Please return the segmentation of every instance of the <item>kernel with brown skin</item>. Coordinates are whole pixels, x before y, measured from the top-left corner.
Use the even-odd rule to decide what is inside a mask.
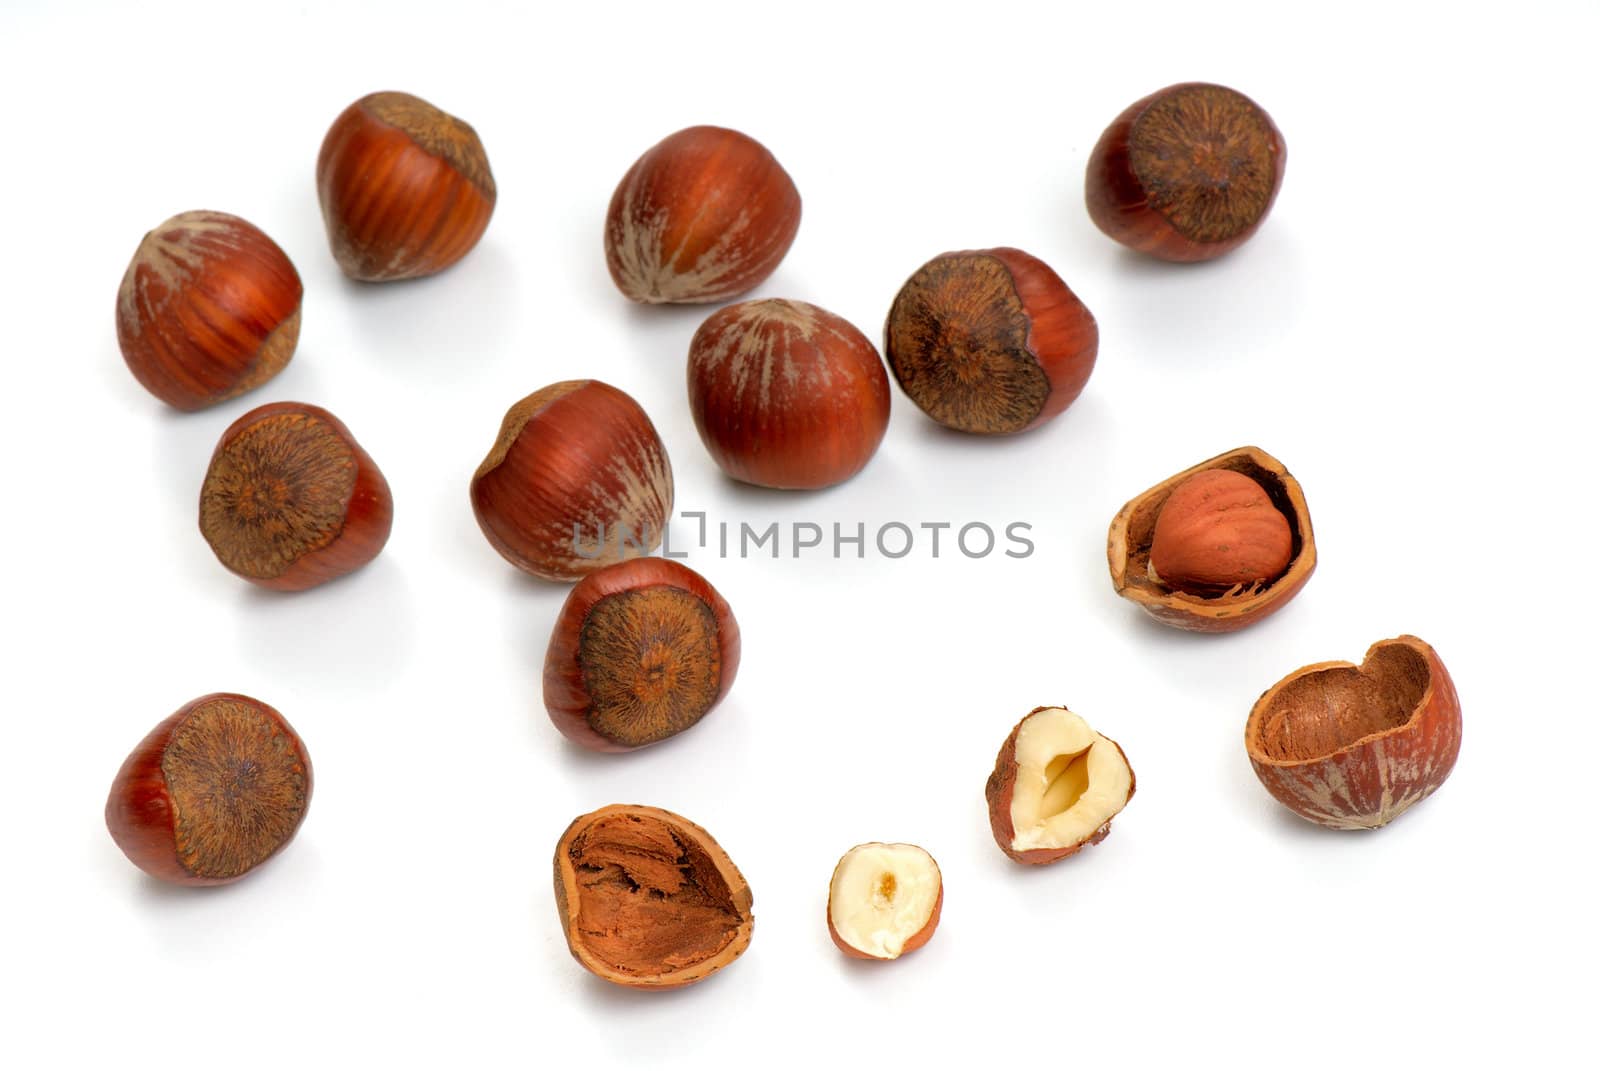
[[[1293,540],[1289,523],[1259,484],[1241,473],[1226,469],[1213,469],[1191,476],[1172,491],[1157,519],[1148,562],[1155,579],[1168,586],[1195,596],[1212,596],[1269,582],[1284,572],[1291,561]]]

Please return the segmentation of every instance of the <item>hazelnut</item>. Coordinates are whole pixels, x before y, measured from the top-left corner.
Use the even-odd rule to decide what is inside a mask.
[[[376,557],[388,540],[394,511],[390,489],[380,470],[342,422],[322,408],[301,403],[279,401],[245,413],[224,432],[213,454],[200,494],[199,529],[221,563],[233,573],[264,587],[290,592],[306,589],[355,571]]]
[[[1120,745],[1094,731],[1083,718],[1062,707],[1038,707],[1021,720],[1003,744],[985,790],[992,832],[1001,850],[1016,862],[1035,865],[1056,862],[1106,838],[1112,819],[1123,809],[1135,792],[1135,775]]]
[[[546,579],[573,580],[626,558],[646,555],[660,544],[673,499],[673,478],[666,450],[647,414],[628,394],[598,380],[553,383],[520,401],[507,412],[495,444],[472,478],[470,492],[477,521],[492,546],[517,568]]]
[[[544,701],[551,720],[562,733],[583,746],[602,751],[627,751],[664,740],[694,726],[726,696],[734,681],[740,658],[740,632],[727,602],[701,575],[675,561],[645,556],[617,563],[585,576],[571,591],[556,622],[547,652],[544,671]]]
[[[607,213],[604,242],[607,266],[616,285],[628,299],[643,303],[706,303],[727,300],[753,288],[774,271],[794,241],[800,221],[801,200],[792,179],[763,145],[739,131],[698,125],[672,134],[644,153],[625,174],[612,196]]]
[[[216,885],[234,882],[278,852],[293,838],[305,816],[312,793],[312,768],[303,743],[278,711],[258,700],[243,695],[219,693],[195,699],[156,726],[125,759],[112,785],[104,812],[110,836],[135,865],[157,879],[184,885]]]
[[[496,186],[482,143],[471,125],[408,93],[379,91],[354,102],[333,122],[322,144],[317,163],[317,189],[332,252],[343,273],[356,280],[387,281],[428,276],[450,267],[471,251],[485,232],[496,202]]]
[[[1212,596],[1258,588],[1282,574],[1292,557],[1292,535],[1287,518],[1279,511],[1260,484],[1233,469],[1209,469],[1190,476],[1175,487],[1159,510],[1151,543],[1148,570],[1152,580],[1191,595]]]
[[[570,952],[583,967],[609,982],[635,988],[674,988],[701,981],[738,958],[749,945],[753,929],[752,894],[741,872],[706,830],[671,811],[638,805],[612,805],[576,818],[559,839],[554,861],[556,903]]]
[[[709,317],[696,332],[688,354],[688,389],[691,408],[700,437],[718,465],[732,478],[767,487],[815,489],[843,482],[864,468],[886,433],[890,407],[888,381],[880,357],[869,339],[847,321],[814,305],[786,300],[759,300],[728,306]]]
[[[1266,112],[1244,95],[1223,86],[1187,82],[1163,89],[1132,104],[1104,131],[1091,155],[1087,170],[1086,201],[1091,219],[1109,236],[1132,249],[1166,260],[1186,262],[1210,260],[1235,248],[1249,238],[1266,218],[1281,185],[1286,159],[1284,139]]]
[[[942,874],[931,854],[916,845],[873,842],[854,847],[837,862],[830,884],[827,909],[828,933],[839,948],[851,958],[892,961],[927,944],[938,924],[943,902]]]
[[[302,282],[288,257],[265,233],[243,219],[220,212],[190,211],[173,217],[145,235],[131,260],[119,288],[116,323],[119,346],[130,371],[151,394],[177,409],[193,411],[229,399],[262,385],[283,369],[295,351],[301,322]]]
[[[1301,486],[1279,461],[1256,447],[1242,447],[1200,463],[1152,487],[1124,505],[1111,523],[1106,550],[1114,589],[1165,624],[1193,631],[1226,632],[1238,630],[1275,612],[1297,594],[1315,569],[1316,553],[1310,515]]]
[[[926,414],[947,427],[976,434],[1008,434],[1029,430],[1059,415],[1079,396],[1093,369],[1098,347],[1098,329],[1093,315],[1049,266],[1019,249],[999,248],[981,251],[946,253],[926,263],[904,285],[893,302],[885,328],[885,356],[900,387]]]
[[[1250,712],[1245,731],[1246,749],[1256,775],[1274,798],[1301,817],[1333,829],[1369,829],[1383,826],[1438,789],[1454,768],[1461,741],[1461,710],[1454,684],[1435,651],[1419,638],[1407,635],[1373,644],[1359,667],[1346,662],[1324,662],[1294,671],[1263,694]]]

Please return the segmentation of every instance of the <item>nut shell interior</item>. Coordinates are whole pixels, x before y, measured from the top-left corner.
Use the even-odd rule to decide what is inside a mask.
[[[746,880],[720,846],[703,828],[667,810],[635,805],[612,805],[575,819],[557,844],[554,863],[556,902],[569,949],[581,965],[606,981],[635,988],[672,988],[700,981],[738,958],[749,945],[753,928],[752,895]]]
[[[1300,816],[1330,828],[1351,829],[1381,827],[1436,790],[1454,768],[1461,741],[1461,708],[1452,680],[1433,648],[1413,635],[1373,644],[1359,667],[1344,661],[1309,665],[1284,678],[1261,696],[1251,711],[1245,730],[1246,750],[1257,776],[1274,796]]]
[[[1300,484],[1280,461],[1257,447],[1246,446],[1221,454],[1162,481],[1125,504],[1112,521],[1108,535],[1107,554],[1113,587],[1119,595],[1134,602],[1162,623],[1189,630],[1205,632],[1232,632],[1273,613],[1299,592],[1316,566],[1316,549],[1309,510]],[[1227,469],[1245,475],[1260,485],[1290,524],[1291,554],[1288,566],[1278,577],[1254,589],[1213,596],[1189,594],[1166,586],[1150,575],[1150,552],[1158,516],[1171,493],[1190,476],[1213,469]]]

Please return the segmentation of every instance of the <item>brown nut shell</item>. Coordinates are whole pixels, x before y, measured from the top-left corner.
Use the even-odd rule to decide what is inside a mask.
[[[748,948],[753,930],[752,893],[741,872],[705,829],[670,811],[641,805],[611,805],[576,818],[559,839],[554,858],[554,887],[558,913],[571,954],[586,969],[609,982],[634,988],[667,989],[702,981],[739,957]]]
[[[728,603],[699,573],[673,560],[645,556],[614,564],[579,580],[567,597],[552,633],[544,665],[544,704],[553,723],[568,738],[595,751],[626,752],[664,740],[694,726],[728,694],[737,673],[741,650],[740,632]]]
[[[1253,707],[1245,729],[1245,746],[1255,773],[1275,799],[1305,819],[1335,830],[1380,828],[1438,789],[1452,771],[1459,753],[1462,725],[1459,699],[1452,680],[1433,648],[1415,636],[1404,635],[1372,645],[1360,666],[1338,661],[1314,664],[1295,671],[1264,693]]]
[[[1257,447],[1246,446],[1221,454],[1162,481],[1125,504],[1112,521],[1108,535],[1107,554],[1113,587],[1120,596],[1134,602],[1163,624],[1192,631],[1216,633],[1236,631],[1275,612],[1297,594],[1315,570],[1316,552],[1310,513],[1300,484],[1278,460]],[[1274,580],[1250,589],[1210,597],[1174,590],[1152,577],[1149,563],[1152,540],[1161,510],[1175,489],[1191,477],[1211,469],[1229,469],[1257,482],[1290,524],[1291,556],[1287,567]]]
[[[118,344],[130,371],[149,392],[175,408],[191,412],[232,398],[266,383],[286,366],[296,348],[301,324],[302,282],[286,253],[261,230],[239,217],[213,211],[191,211],[172,217],[145,235],[131,260],[119,289],[116,317]]]
[[[1168,261],[1193,262],[1214,259],[1238,247],[1255,233],[1270,211],[1282,183],[1286,159],[1285,139],[1265,110],[1244,95],[1227,87],[1204,83],[1183,83],[1165,88],[1130,105],[1105,130],[1091,153],[1086,175],[1086,205],[1091,218],[1104,233],[1131,249]]]
[[[192,700],[154,728],[127,757],[114,780],[105,806],[105,819],[112,838],[132,862],[154,878],[181,885],[217,885],[234,882],[281,850],[298,831],[310,802],[314,778],[309,757],[297,734],[278,711],[258,700],[238,694],[216,693]]]
[[[876,349],[858,329],[837,315],[805,302],[770,299],[743,302],[720,309],[702,324],[691,341],[688,360],[688,394],[695,425],[711,457],[732,478],[761,486],[788,489],[818,489],[849,480],[867,464],[884,437],[891,412],[888,378]]]
[[[984,791],[992,830],[997,845],[1013,861],[1029,865],[1051,864],[1106,839],[1114,819],[1132,798],[1138,783],[1121,745],[1089,728],[1082,718],[1063,707],[1036,707],[1018,722],[1001,747]],[[1056,729],[1044,719],[1059,722],[1078,737],[1058,756],[1047,733],[1041,733],[1037,743],[1030,739],[1037,728]],[[1015,808],[1020,795],[1030,801],[1024,806],[1040,821],[1019,830]]]
[[[409,279],[433,274],[452,266],[474,248],[486,230],[496,202],[497,189],[483,145],[471,125],[408,93],[378,92],[359,99],[338,116],[327,132],[317,160],[316,183],[330,248],[343,273],[354,279],[375,282]]]
[[[293,401],[266,404],[243,415],[224,432],[215,450],[200,493],[199,529],[221,563],[236,575],[273,591],[305,590],[357,570],[375,558],[388,541],[394,519],[391,489],[374,461],[336,416],[317,406]]]
[[[950,429],[984,435],[1014,434],[1033,429],[1059,415],[1081,394],[1092,372],[1098,352],[1098,326],[1091,312],[1049,265],[1020,249],[1002,248],[944,253],[926,263],[902,286],[891,307],[884,328],[884,358],[902,390],[929,417]]]
[[[801,198],[790,176],[760,142],[738,131],[711,126],[696,126],[673,133],[645,152],[623,176],[609,203],[603,241],[607,266],[618,289],[630,300],[643,303],[704,303],[728,300],[754,287],[774,272],[796,238],[801,216]]]
[[[515,567],[546,580],[574,580],[621,560],[645,555],[661,543],[674,495],[673,475],[665,448],[646,412],[627,393],[595,379],[554,383],[519,401],[506,413],[495,443],[471,480],[470,495],[476,518],[488,542]]]

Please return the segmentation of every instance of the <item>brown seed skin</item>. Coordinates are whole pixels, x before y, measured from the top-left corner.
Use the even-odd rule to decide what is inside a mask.
[[[184,411],[198,410],[247,392],[275,376],[291,359],[299,337],[303,289],[300,277],[284,252],[265,233],[243,219],[221,212],[195,211],[173,216],[145,236],[130,262],[119,289],[116,316],[118,343],[127,366],[141,385],[163,402]]]
[[[724,850],[704,828],[670,811],[639,805],[611,805],[574,819],[557,843],[553,866],[556,907],[570,952],[582,967],[609,982],[628,987],[653,990],[672,989],[699,982],[736,960],[749,946],[753,930],[753,896],[746,880]],[[693,849],[697,881],[715,889],[731,916],[724,946],[709,955],[685,956],[686,962],[663,969],[630,969],[607,961],[596,946],[596,926],[585,926],[583,885],[572,855],[587,835],[608,825],[638,828],[645,840],[671,836]],[[642,916],[628,934],[638,946],[650,946],[650,950],[671,949],[676,932],[672,896],[647,897]],[[637,892],[647,892],[641,880]]]
[[[582,579],[573,587],[558,617],[547,650],[544,668],[544,704],[553,723],[565,736],[584,747],[603,752],[625,752],[641,746],[622,743],[599,733],[590,722],[593,705],[581,661],[583,628],[596,604],[613,595],[670,586],[691,594],[708,606],[715,620],[719,682],[714,699],[701,718],[723,700],[734,683],[741,655],[741,634],[728,602],[701,575],[675,561],[647,556],[613,564]]]
[[[496,187],[482,143],[470,125],[405,92],[372,93],[351,105],[331,124],[317,160],[317,189],[332,252],[343,273],[361,281],[389,281],[429,276],[450,267],[472,250],[486,230],[496,202]]]
[[[1019,249],[1005,248],[945,253],[926,264],[901,287],[885,324],[885,357],[900,387],[926,414],[947,427],[975,434],[1014,434],[1034,429],[1059,415],[1081,394],[1093,370],[1098,350],[1098,326],[1091,312],[1049,265]],[[1040,397],[1010,417],[956,416],[938,396],[929,372],[943,366],[950,368],[950,354],[969,350],[1008,355],[1014,361],[1034,365],[1038,372],[1028,372]],[[991,379],[952,369],[951,377],[962,383],[969,397],[980,398],[997,386]],[[979,278],[986,263],[999,264],[1009,278],[1002,294],[980,295],[989,286]],[[1010,313],[994,323],[994,300],[1002,303]],[[940,340],[959,340],[961,347],[940,348]],[[933,323],[917,311],[920,307],[933,310]],[[934,301],[926,305],[920,296],[935,293]]]
[[[1157,517],[1148,564],[1163,584],[1194,595],[1220,595],[1235,587],[1270,582],[1282,573],[1291,561],[1293,537],[1287,520],[1257,482],[1231,469],[1210,469],[1190,477],[1173,489]]]
[[[1221,454],[1170,477],[1127,502],[1112,520],[1107,539],[1107,556],[1112,582],[1117,594],[1134,602],[1161,623],[1191,631],[1219,633],[1236,631],[1268,617],[1296,597],[1316,568],[1317,554],[1309,510],[1301,485],[1280,461],[1257,447],[1246,446]],[[1217,468],[1237,471],[1259,484],[1290,525],[1291,557],[1286,569],[1269,583],[1230,595],[1202,596],[1176,590],[1150,576],[1149,564],[1155,528],[1164,505],[1177,487],[1198,473]]]
[[[646,554],[659,545],[673,501],[673,478],[666,450],[647,414],[629,395],[601,381],[583,380],[553,384],[518,402],[507,413],[497,440],[471,481],[470,496],[479,525],[492,546],[517,568],[547,580],[574,580],[621,560]],[[598,529],[604,525],[605,545],[594,547]],[[620,539],[618,525],[626,526],[631,536]],[[584,553],[573,546],[575,527]]]
[[[201,886],[228,884],[246,875],[250,870],[229,878],[209,878],[190,872],[179,859],[175,826],[176,814],[162,766],[164,754],[176,731],[195,709],[217,700],[229,700],[248,705],[277,722],[292,744],[305,776],[305,803],[309,806],[313,780],[310,759],[297,734],[273,707],[249,697],[231,693],[213,693],[191,701],[155,727],[126,758],[114,780],[105,807],[105,821],[115,843],[134,864],[152,877],[178,885]],[[281,850],[293,836],[292,832],[273,853]],[[305,817],[303,810],[295,831]]]
[[[1286,159],[1286,146],[1281,133],[1264,110],[1238,92],[1204,83],[1183,83],[1162,89],[1128,106],[1103,133],[1092,152],[1087,169],[1086,202],[1090,216],[1104,233],[1127,247],[1169,262],[1195,262],[1214,259],[1236,248],[1251,237],[1265,219],[1281,185]],[[1258,113],[1264,127],[1273,170],[1270,191],[1258,215],[1227,238],[1197,242],[1179,231],[1151,202],[1150,193],[1136,173],[1130,150],[1130,138],[1136,122],[1153,104],[1183,92],[1198,89],[1219,89]]]
[[[1300,817],[1332,829],[1371,829],[1381,827],[1438,789],[1453,769],[1459,753],[1462,725],[1460,702],[1453,682],[1432,646],[1411,635],[1373,644],[1359,668],[1347,662],[1324,662],[1299,669],[1265,692],[1252,709],[1245,730],[1246,749],[1256,775],[1273,797]]]
[[[858,473],[875,453],[886,432],[890,410],[889,381],[876,348],[857,328],[838,316],[808,303],[780,300],[742,302],[720,310],[701,324],[690,345],[688,364],[688,394],[698,433],[712,457],[727,475],[747,483],[782,489],[818,489],[843,482]]]
[[[800,223],[801,198],[791,178],[765,146],[741,132],[712,126],[694,126],[670,135],[641,156],[623,176],[608,207],[604,240],[607,266],[618,289],[632,301],[644,303],[706,303],[727,300],[755,287],[775,270],[794,241]]]
[[[260,422],[287,415],[299,415],[312,418],[334,431],[349,451],[356,466],[356,476],[344,509],[344,519],[334,536],[320,546],[306,549],[279,576],[252,576],[233,568],[219,553],[219,561],[234,574],[267,589],[288,592],[305,590],[353,572],[370,562],[380,553],[389,538],[393,521],[393,501],[389,485],[370,455],[358,444],[344,423],[325,409],[301,402],[276,402],[256,408],[240,417],[224,432],[213,454],[212,468],[241,434]],[[207,492],[202,487],[202,503]],[[207,484],[213,478],[208,471]]]
[[[999,848],[1013,861],[1027,865],[1046,865],[1075,854],[1102,841],[1108,836],[1114,816],[1108,819],[1089,836],[1073,845],[1018,851],[1014,848],[1015,830],[1011,815],[1016,779],[1019,767],[1015,757],[1018,735],[1029,717],[1052,707],[1037,707],[1017,723],[999,751],[993,771],[986,782],[985,793],[992,833]],[[1119,743],[1106,738],[1117,750],[1129,772],[1130,782],[1124,804],[1133,797],[1137,785],[1136,776]]]

